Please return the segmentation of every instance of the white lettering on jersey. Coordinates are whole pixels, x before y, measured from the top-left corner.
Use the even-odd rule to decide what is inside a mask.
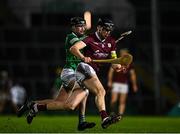
[[[108,53],[99,52],[99,50],[96,50],[94,54],[93,55],[99,58],[107,58],[108,54]]]
[[[99,53],[99,50],[96,50],[95,53]]]

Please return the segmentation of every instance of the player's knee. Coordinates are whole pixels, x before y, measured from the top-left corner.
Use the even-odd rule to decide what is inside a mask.
[[[111,101],[111,105],[113,105],[116,101],[116,99],[112,99]]]
[[[75,110],[76,106],[72,103],[66,103],[65,105],[65,109],[68,110],[73,110],[71,111]]]
[[[75,110],[76,107],[72,105],[70,105],[69,108],[69,110],[73,110],[71,111]]]
[[[89,90],[87,89],[85,89],[86,96],[90,95],[89,94]]]
[[[126,103],[126,101],[125,100],[121,100],[120,103],[121,105],[125,105]]]
[[[101,89],[103,90],[101,91],[103,96],[107,95],[106,94],[106,93],[105,89]]]
[[[106,92],[104,89],[105,88],[98,88],[97,93],[97,95],[101,96],[105,96]]]

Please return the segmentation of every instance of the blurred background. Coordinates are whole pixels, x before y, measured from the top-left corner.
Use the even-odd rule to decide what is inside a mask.
[[[3,114],[15,112],[18,106],[22,104],[25,98],[38,99],[50,98],[52,93],[54,80],[57,74],[57,70],[61,69],[65,63],[65,58],[64,45],[66,34],[70,32],[70,28],[69,21],[71,17],[78,16],[83,16],[86,11],[91,12],[91,22],[92,28],[88,31],[94,31],[96,23],[99,17],[110,17],[114,22],[116,27],[113,36],[117,39],[123,31],[133,30],[132,34],[128,36],[118,43],[118,50],[125,47],[133,54],[139,90],[135,93],[130,92],[127,102],[126,114],[133,115],[159,115],[180,116],[180,42],[179,38],[180,34],[180,0],[90,0],[4,0],[0,0],[0,70],[1,74],[0,93],[0,99],[2,104],[0,104],[0,113]],[[92,114],[97,113],[94,102],[94,97],[90,96],[87,103],[87,112]],[[11,101],[13,94],[11,90],[13,86],[18,86],[22,89],[16,88],[21,101]],[[106,86],[106,73],[102,73],[102,80],[105,87]],[[110,101],[108,93],[106,99],[106,104]]]

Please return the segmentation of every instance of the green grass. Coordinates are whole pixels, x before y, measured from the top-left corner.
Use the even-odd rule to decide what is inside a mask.
[[[30,125],[26,123],[26,119],[24,117],[18,118],[14,116],[0,116],[0,133],[44,133],[42,132],[51,133],[78,133],[77,128],[78,117],[76,116],[38,116],[34,119],[32,124]],[[101,122],[99,116],[87,116],[87,120],[89,121],[93,121],[97,124],[94,128],[83,131],[83,132],[90,133],[127,133],[125,132],[132,133],[150,133],[157,132],[172,133],[177,132],[175,133],[180,133],[180,118],[174,117],[124,117],[123,120],[118,123],[111,126],[106,129],[102,129],[100,124]]]

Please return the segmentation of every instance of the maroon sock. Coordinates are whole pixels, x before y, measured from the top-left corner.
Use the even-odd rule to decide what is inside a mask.
[[[108,117],[108,115],[105,110],[101,110],[103,111],[100,111],[100,115],[102,119],[103,121],[104,119],[104,118]]]
[[[46,111],[47,109],[47,105],[45,104],[37,104],[37,107],[38,111]]]

